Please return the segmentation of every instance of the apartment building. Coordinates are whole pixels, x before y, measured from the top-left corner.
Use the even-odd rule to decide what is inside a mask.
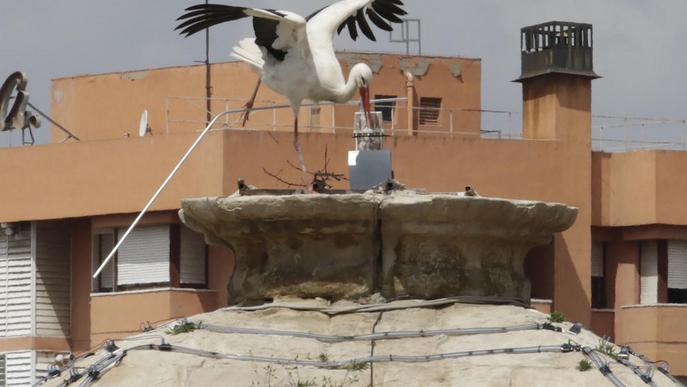
[[[0,149],[1,176],[6,189],[0,191],[0,221],[4,224],[0,240],[0,380],[11,386],[32,383],[56,353],[86,351],[110,337],[121,337],[172,319],[216,309],[231,302],[226,287],[233,271],[232,251],[205,244],[201,237],[181,225],[176,214],[183,198],[233,194],[238,178],[260,187],[285,187],[265,170],[293,182],[303,177],[286,163],[294,160],[290,108],[275,108],[253,113],[244,129],[237,113],[222,119],[185,164],[100,276],[92,280],[92,274],[207,121],[205,66],[188,66],[54,79],[52,87],[52,118],[73,133],[72,137],[53,125],[51,144]],[[471,184],[483,195],[562,202],[580,208],[575,226],[555,237],[550,245],[531,251],[525,264],[537,305],[544,310],[556,310],[655,359],[669,360],[674,375],[687,375],[687,334],[678,328],[687,322],[685,295],[687,272],[687,206],[683,205],[687,184],[687,153],[679,151],[600,152],[592,150],[591,87],[594,80],[592,26],[584,24],[553,22],[524,28],[521,32],[523,105],[521,134],[517,139],[482,129],[484,113],[481,104],[481,63],[479,59],[340,52],[344,72],[360,60],[369,63],[376,75],[371,94],[382,101],[374,105],[382,114],[396,180],[432,191],[458,191]],[[302,142],[307,166],[319,169],[327,152],[330,171],[347,173],[347,151],[353,149],[352,126],[356,105],[319,104],[301,108]],[[210,111],[214,114],[243,106],[258,77],[245,64],[230,62],[212,65]],[[259,107],[285,104],[284,98],[263,87],[257,97]],[[147,130],[139,133],[141,112],[147,111]]]

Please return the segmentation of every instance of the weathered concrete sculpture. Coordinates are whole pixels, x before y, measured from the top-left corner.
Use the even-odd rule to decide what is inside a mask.
[[[260,302],[277,296],[320,297],[335,300],[360,298],[379,292],[386,298],[435,298],[457,296],[486,296],[515,298],[525,302],[529,301],[530,284],[523,272],[523,260],[530,248],[549,242],[553,233],[563,231],[573,224],[578,210],[561,204],[476,197],[462,197],[455,194],[423,194],[408,191],[389,194],[295,195],[263,195],[192,199],[184,200],[180,212],[183,222],[196,231],[204,233],[208,242],[232,248],[236,257],[236,267],[228,288],[231,302]]]

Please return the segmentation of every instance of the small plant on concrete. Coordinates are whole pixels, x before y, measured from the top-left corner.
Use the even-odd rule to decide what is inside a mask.
[[[578,370],[582,372],[592,369],[592,364],[588,360],[584,359],[580,361],[577,367]]]
[[[549,321],[553,323],[561,323],[565,321],[565,317],[563,313],[558,311],[553,311],[548,318]]]
[[[325,363],[329,361],[328,355],[325,353],[320,353],[319,355],[319,359],[321,362],[325,362]]]
[[[608,341],[608,337],[603,337],[605,338],[600,339],[599,343],[595,349],[596,351],[609,357],[614,360],[618,360],[618,355],[614,344]]]
[[[368,363],[362,362],[356,362],[354,361],[343,368],[349,371],[360,371],[365,370],[369,367]]]
[[[264,373],[260,373],[256,370],[254,370],[256,377],[265,378],[266,382],[264,384],[257,381],[252,381],[250,385],[252,387],[272,387],[272,381],[276,378],[275,373],[275,368],[271,365],[267,365],[264,370]]]
[[[167,330],[167,334],[171,335],[175,335],[183,333],[187,333],[192,332],[197,329],[197,325],[193,323],[185,320],[183,320],[173,326],[169,329]]]

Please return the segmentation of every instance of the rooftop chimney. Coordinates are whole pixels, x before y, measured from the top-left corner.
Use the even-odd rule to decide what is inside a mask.
[[[522,75],[515,81],[523,84],[523,137],[532,139],[591,141],[591,80],[599,77],[593,70],[593,39],[592,24],[586,24],[554,21],[527,27],[521,29],[521,47]]]

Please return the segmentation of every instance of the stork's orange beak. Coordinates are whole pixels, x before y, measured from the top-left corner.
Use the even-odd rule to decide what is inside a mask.
[[[371,114],[370,97],[369,88],[365,86],[359,88],[360,94],[367,125],[367,127],[371,129]]]

